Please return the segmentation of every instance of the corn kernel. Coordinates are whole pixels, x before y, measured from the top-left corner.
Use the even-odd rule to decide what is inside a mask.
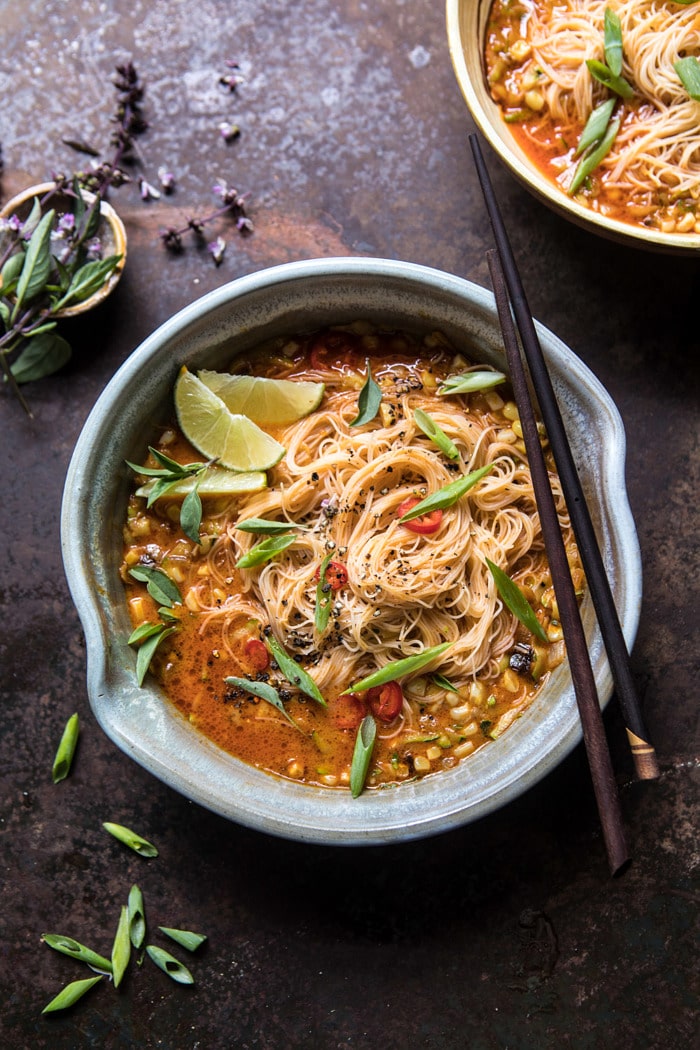
[[[442,749],[438,746],[432,746],[426,750],[426,756],[430,761],[434,761],[438,759],[442,756]]]
[[[416,772],[423,773],[430,771],[431,767],[431,764],[428,758],[423,756],[418,756],[414,758],[414,767]]]
[[[471,741],[464,741],[455,747],[453,752],[456,757],[459,758],[465,757],[474,751],[474,743]]]
[[[503,673],[501,683],[505,689],[512,693],[516,693],[520,691],[521,685],[518,675],[510,667]]]
[[[510,421],[519,420],[519,412],[516,403],[513,401],[509,401],[504,404],[502,415]]]
[[[509,55],[518,62],[524,61],[531,53],[532,49],[531,45],[527,40],[520,38],[511,45],[509,49]]]
[[[527,107],[535,112],[539,112],[543,109],[545,102],[544,97],[540,91],[533,89],[526,92],[525,97],[525,103]]]

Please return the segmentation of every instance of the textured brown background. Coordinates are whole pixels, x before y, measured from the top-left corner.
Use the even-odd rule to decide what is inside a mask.
[[[689,1046],[698,1021],[697,660],[697,438],[698,262],[652,255],[607,243],[551,215],[487,155],[534,313],[582,357],[613,394],[627,427],[629,491],[644,556],[644,600],[633,668],[663,772],[658,783],[635,783],[619,714],[613,703],[605,715],[634,862],[623,879],[609,880],[584,756],[580,749],[527,796],[482,822],[431,840],[395,847],[348,850],[301,846],[241,829],[185,801],[136,766],[106,738],[91,716],[86,694],[83,636],[62,575],[58,522],[63,479],[79,429],[107,380],[138,343],[173,312],[225,281],[277,262],[317,256],[371,254],[425,263],[488,285],[485,250],[492,243],[466,140],[473,127],[450,69],[442,4],[423,0],[242,0],[237,1],[0,0],[0,134],[5,156],[4,196],[80,161],[60,140],[73,135],[107,149],[114,66],[130,56],[147,84],[146,113],[152,127],[140,140],[144,174],[153,182],[162,163],[178,175],[177,194],[145,205],[132,185],[112,195],[129,231],[129,262],[118,291],[99,311],[64,326],[76,354],[64,373],[27,388],[36,417],[32,420],[0,389],[2,563],[0,585],[2,907],[0,911],[0,1045],[11,1048],[160,1047],[169,1050],[327,1048],[639,1048]],[[40,1017],[42,1006],[82,968],[39,943],[40,933],[57,929],[108,953],[121,904],[134,880],[143,887],[149,922],[206,931],[210,941],[192,962],[197,985],[182,989],[149,964],[133,968],[120,990],[99,986],[66,1016]],[[211,186],[220,176],[249,194],[256,233],[246,241],[232,232],[221,268],[190,246],[180,259],[165,255],[158,230],[211,207]],[[77,709],[84,729],[72,777],[55,788],[49,779],[53,754],[65,720]],[[149,862],[127,852],[101,830],[103,819],[128,824],[156,842],[161,856]],[[247,81],[230,95],[217,82],[228,58],[238,61]],[[218,134],[218,122],[238,121],[242,137],[227,146]]]

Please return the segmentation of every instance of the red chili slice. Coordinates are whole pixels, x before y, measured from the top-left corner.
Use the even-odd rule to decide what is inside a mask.
[[[365,705],[360,698],[351,694],[338,696],[335,701],[331,701],[332,718],[339,729],[357,729],[367,713]]]
[[[406,529],[418,534],[428,535],[437,531],[442,521],[443,513],[441,509],[435,509],[425,514],[420,516],[409,521],[401,523]],[[414,497],[410,497],[401,503],[397,509],[396,514],[399,519],[415,507],[421,500]]]
[[[265,644],[260,639],[254,638],[249,638],[245,644],[244,649],[245,656],[252,668],[256,671],[263,671],[270,665],[270,654]]]
[[[343,588],[348,582],[348,572],[344,564],[336,561],[330,561],[325,572],[325,580],[330,586],[331,590],[337,591]],[[320,566],[318,566],[314,575],[316,581],[320,580]]]
[[[366,701],[376,719],[384,723],[389,723],[395,719],[401,711],[403,703],[403,694],[400,686],[397,682],[393,681],[371,688],[366,695]]]

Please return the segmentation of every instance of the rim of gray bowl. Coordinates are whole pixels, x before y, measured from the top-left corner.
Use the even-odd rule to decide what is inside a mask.
[[[216,367],[275,333],[292,333],[363,316],[408,328],[441,329],[456,346],[504,368],[493,294],[466,280],[419,264],[380,259],[338,257],[287,263],[238,278],[185,307],[154,331],[125,361],[99,397],[80,434],[67,472],[61,514],[61,540],[66,578],[86,636],[88,694],[93,713],[106,734],[131,758],[184,796],[237,823],[288,839],[337,845],[381,844],[410,840],[454,828],[487,815],[527,790],[549,773],[582,739],[577,709],[566,663],[557,669],[531,708],[500,738],[454,768],[396,788],[368,791],[354,801],[346,791],[308,787],[255,769],[226,754],[184,721],[149,676],[140,690],[135,682],[135,653],[125,643],[131,629],[118,570],[129,472],[123,461],[141,455],[160,411],[163,416],[180,365],[196,360],[197,367]],[[548,329],[536,323],[586,492],[597,496],[592,513],[628,647],[636,637],[641,603],[641,556],[624,482],[625,436],[621,417],[608,393],[584,363]],[[612,695],[612,680],[590,601],[585,598],[582,613],[601,705]]]

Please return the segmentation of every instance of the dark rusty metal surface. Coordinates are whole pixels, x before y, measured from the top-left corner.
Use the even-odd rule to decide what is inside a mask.
[[[153,182],[162,163],[177,175],[177,193],[145,204],[132,184],[112,194],[129,232],[128,263],[121,284],[105,306],[64,326],[76,354],[63,373],[28,387],[34,420],[0,389],[3,567],[0,574],[1,836],[4,889],[0,914],[1,1046],[11,1048],[261,1048],[561,1048],[662,1048],[691,1044],[698,1020],[697,661],[698,346],[697,262],[628,250],[571,227],[530,198],[492,158],[488,158],[533,312],[583,358],[613,394],[628,428],[628,488],[644,555],[644,601],[633,667],[663,772],[659,782],[635,782],[619,713],[612,703],[606,721],[634,863],[620,880],[609,880],[585,760],[580,749],[529,794],[487,820],[438,838],[384,849],[311,848],[254,834],[198,808],[160,784],[108,741],[89,712],[81,630],[64,582],[59,545],[59,509],[65,471],[80,428],[105,383],[139,342],[174,311],[227,280],[277,262],[322,255],[373,254],[430,264],[487,285],[488,225],[465,140],[473,128],[450,69],[442,5],[423,0],[239,1],[0,0],[0,132],[6,167],[3,196],[79,162],[61,138],[81,137],[107,150],[114,65],[131,57],[145,81],[149,131],[139,140],[144,175]],[[84,976],[79,965],[40,944],[41,932],[58,930],[108,953],[121,904],[134,881],[143,888],[149,923],[202,930],[210,940],[192,961],[195,988],[180,987],[151,965],[133,967],[121,988],[97,987],[69,1013],[43,1018],[40,1010],[64,983]],[[179,259],[167,256],[158,230],[212,207],[211,185],[221,177],[247,193],[256,231],[249,239],[227,232],[227,253],[219,269],[191,244]],[[73,774],[57,787],[50,782],[51,762],[64,722],[77,709],[84,725]],[[128,852],[101,830],[104,819],[125,823],[158,843],[160,856],[150,862]],[[238,61],[246,81],[232,94],[217,83],[228,59]],[[217,129],[224,119],[240,124],[240,139],[226,144]]]

